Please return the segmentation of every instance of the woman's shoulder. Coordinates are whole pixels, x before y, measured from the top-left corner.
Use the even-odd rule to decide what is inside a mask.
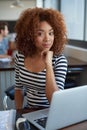
[[[24,59],[24,55],[18,51],[16,51],[16,56],[19,57],[23,57]]]
[[[67,58],[66,57],[63,53],[59,55],[54,55],[53,58],[54,61],[58,61],[62,60],[67,61]]]
[[[21,53],[17,51],[16,50],[15,58],[19,60],[24,59],[24,55]]]
[[[53,58],[53,66],[55,67],[59,66],[63,66],[63,67],[67,68],[67,64],[68,65],[66,56],[63,54],[59,54],[61,55],[54,55]]]

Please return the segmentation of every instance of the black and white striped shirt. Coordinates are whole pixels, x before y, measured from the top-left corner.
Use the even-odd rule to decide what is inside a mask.
[[[25,68],[24,63],[24,55],[17,53],[15,59],[15,80],[16,88],[20,88],[24,87],[26,89],[27,97],[27,103],[28,107],[35,107],[39,106],[48,107],[49,105],[48,101],[46,97],[45,91],[46,77],[46,69],[45,69],[42,71],[37,73],[31,72]],[[64,55],[62,54],[58,56],[53,56],[53,60],[52,61],[55,77],[56,82],[58,86],[60,89],[64,89],[64,85],[67,71],[67,61]],[[50,85],[49,88],[50,90]]]

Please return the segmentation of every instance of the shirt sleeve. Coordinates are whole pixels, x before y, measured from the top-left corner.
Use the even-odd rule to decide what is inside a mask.
[[[9,47],[9,42],[8,38],[4,38],[5,48],[6,51]]]
[[[60,56],[56,58],[55,67],[54,66],[54,71],[56,82],[58,86],[60,89],[64,89],[65,82],[67,71],[67,60],[65,56],[64,55],[60,55]]]
[[[17,52],[15,56],[15,88],[22,89],[20,88],[24,88],[23,87],[20,82],[20,65],[19,61],[20,63],[19,58],[19,53]]]

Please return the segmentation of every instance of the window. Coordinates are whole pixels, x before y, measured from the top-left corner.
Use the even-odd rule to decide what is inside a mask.
[[[85,12],[84,14],[85,8],[85,0],[66,0],[66,3],[65,0],[61,0],[61,11],[63,14],[64,15],[67,28],[68,33],[68,37],[69,39],[84,40],[84,16]]]

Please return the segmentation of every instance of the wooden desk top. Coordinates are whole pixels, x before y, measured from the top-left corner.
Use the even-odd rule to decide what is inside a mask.
[[[87,121],[83,121],[85,122],[81,122],[68,127],[61,129],[62,130],[87,130]]]
[[[6,71],[11,70],[9,71],[14,70],[14,62],[10,62],[2,63],[0,61],[0,71]]]

